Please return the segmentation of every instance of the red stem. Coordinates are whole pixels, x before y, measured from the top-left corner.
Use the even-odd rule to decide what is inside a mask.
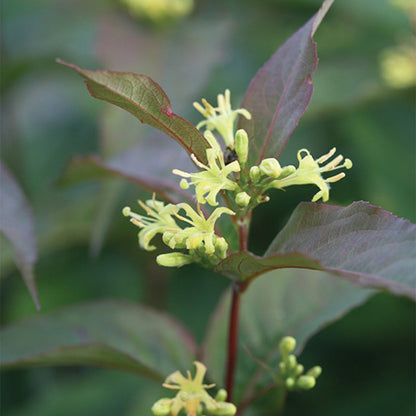
[[[235,373],[237,359],[238,341],[238,328],[239,314],[241,294],[242,290],[240,285],[234,283],[233,288],[232,301],[231,305],[229,322],[228,343],[227,359],[226,382],[226,389],[228,393],[228,399],[231,403],[233,397],[233,393]],[[239,236],[239,247],[240,251],[247,251],[248,247],[248,222],[243,220],[239,222],[238,234]]]
[[[235,369],[237,357],[238,324],[240,301],[240,291],[238,286],[234,284],[233,289],[232,303],[231,305],[229,325],[228,350],[227,372],[226,375],[226,389],[228,393],[228,401],[232,402],[233,396],[233,390],[235,373]]]

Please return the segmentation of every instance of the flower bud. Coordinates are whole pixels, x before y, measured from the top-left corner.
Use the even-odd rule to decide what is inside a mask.
[[[295,370],[295,369],[297,365],[297,360],[295,356],[296,355],[290,354],[287,358],[287,365],[290,371],[291,370]]]
[[[152,406],[152,411],[155,416],[169,416],[172,405],[172,400],[168,398],[163,398],[159,400]]]
[[[319,366],[315,366],[307,372],[307,375],[311,376],[316,379],[317,378],[319,377],[322,372],[322,368]]]
[[[249,174],[251,179],[255,182],[257,182],[260,177],[261,173],[259,167],[257,166],[252,166],[250,169]]]
[[[296,171],[296,167],[292,165],[288,165],[288,166],[283,167],[279,177],[279,179],[287,178],[286,177],[292,174]]]
[[[298,376],[302,374],[304,370],[304,366],[302,364],[298,364],[296,367],[295,371],[295,375],[297,375]]]
[[[296,339],[290,336],[285,336],[280,342],[279,347],[281,352],[283,356],[287,356],[289,354],[294,350],[296,346]]]
[[[127,206],[123,208],[122,213],[123,215],[127,217],[128,216],[129,216],[131,212],[131,208]]]
[[[192,263],[193,261],[191,256],[183,253],[177,252],[172,253],[162,254],[156,257],[156,261],[160,266],[169,267],[180,267],[184,265]]]
[[[237,411],[237,409],[235,405],[231,403],[221,402],[217,402],[218,407],[211,409],[207,406],[208,411],[209,410],[210,414],[217,416],[234,416]]]
[[[296,383],[294,378],[290,377],[286,379],[285,383],[287,388],[290,390],[294,388]]]
[[[266,158],[268,159],[263,159],[259,167],[262,173],[270,177],[275,179],[279,177],[281,173],[282,169],[278,161],[274,158]]]
[[[227,395],[228,395],[226,390],[224,389],[220,389],[217,393],[215,397],[215,401],[220,402],[225,402],[226,398],[227,400]]]
[[[224,238],[222,237],[220,237],[216,239],[214,244],[215,248],[215,252],[221,259],[225,259],[227,255],[228,245],[228,244]]]
[[[244,165],[246,163],[248,155],[248,137],[247,133],[244,129],[240,129],[236,132],[235,137],[235,150],[239,160],[240,164]]]
[[[299,377],[299,379],[297,381],[297,385],[299,388],[307,390],[312,388],[315,386],[316,382],[314,377],[307,375],[306,375]]]
[[[235,200],[238,206],[241,207],[245,207],[249,204],[251,197],[245,192],[239,192],[236,196]]]

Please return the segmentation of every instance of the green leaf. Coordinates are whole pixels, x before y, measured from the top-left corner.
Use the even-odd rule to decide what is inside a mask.
[[[84,77],[91,96],[115,105],[129,112],[142,122],[158,129],[174,139],[184,147],[189,154],[194,154],[203,163],[207,163],[206,150],[209,144],[200,132],[188,121],[173,113],[170,101],[161,87],[149,77],[132,73],[101,70],[93,71],[83,69],[77,66],[58,59],[57,62],[76,70],[80,75]]]
[[[416,299],[416,226],[408,221],[394,216],[390,213],[365,202],[355,202],[346,208],[342,207],[312,203],[301,203],[293,213],[287,224],[270,245],[263,258],[247,253],[238,253],[229,257],[217,266],[217,271],[227,275],[235,280],[248,282],[257,276],[269,270],[287,267],[299,267],[326,271],[344,278],[362,287],[369,287],[386,290],[397,295],[402,295]]]
[[[15,179],[5,166],[0,161],[0,174],[2,181],[0,204],[0,230],[10,242],[13,247],[14,255],[16,264],[21,272],[25,283],[32,297],[37,309],[41,309],[35,283],[34,268],[37,257],[37,243],[34,228],[34,223],[32,211],[24,194]]]
[[[2,344],[2,352],[0,362],[2,368],[18,368],[37,365],[93,365],[119,369],[137,373],[159,381],[174,370],[188,368],[195,356],[195,344],[190,334],[177,322],[168,316],[141,305],[123,301],[102,301],[83,305],[80,305],[43,315],[8,326],[1,332]]]
[[[290,37],[274,54],[258,72],[251,82],[241,106],[249,111],[252,116],[251,120],[240,117],[238,127],[246,130],[250,138],[249,163],[258,164],[263,158],[272,157],[279,158],[284,149],[289,138],[309,104],[313,91],[312,77],[317,67],[318,61],[315,44],[312,38],[322,20],[332,4],[334,0],[325,0],[320,9],[307,23]]]
[[[340,318],[350,310],[364,302],[373,292],[355,287],[326,273],[300,269],[272,270],[255,281],[246,292],[242,293],[239,327],[239,362],[236,375],[236,397],[239,402],[244,396],[251,395],[255,386],[250,379],[260,370],[257,381],[261,381],[264,372],[243,348],[244,344],[253,356],[267,364],[278,373],[278,343],[283,336],[290,335],[296,338],[298,343],[296,354],[300,353],[309,338],[325,326]],[[227,340],[228,318],[231,297],[228,291],[220,301],[212,317],[203,346],[203,357],[213,380],[222,385],[226,360],[226,350],[224,346]],[[269,375],[268,382],[272,381]]]

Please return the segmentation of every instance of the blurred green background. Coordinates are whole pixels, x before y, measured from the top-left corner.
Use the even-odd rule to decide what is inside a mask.
[[[209,316],[228,283],[227,279],[191,265],[179,271],[162,269],[154,264],[154,253],[139,251],[135,231],[120,214],[122,208],[144,194],[137,186],[116,178],[62,187],[58,181],[69,159],[77,154],[96,153],[109,158],[148,132],[139,126],[117,133],[122,119],[129,126],[139,124],[133,118],[90,98],[79,76],[55,63],[56,56],[89,69],[125,70],[149,75],[167,91],[175,112],[196,123],[199,118],[191,103],[205,96],[212,103],[216,94],[230,88],[234,106],[238,106],[252,77],[279,45],[318,10],[320,0],[236,0],[183,2],[170,2],[171,9],[163,14],[143,11],[131,0],[124,3],[108,0],[3,0],[1,7],[2,104],[1,109],[1,158],[20,183],[33,208],[39,249],[36,277],[43,312],[94,299],[115,297],[137,301],[171,312],[195,333],[198,341],[202,340]],[[325,153],[333,146],[355,163],[346,180],[335,185],[329,203],[346,205],[355,200],[365,200],[415,222],[415,141],[414,106],[416,74],[411,25],[415,22],[416,10],[411,0],[337,0],[316,34],[320,62],[314,78],[315,89],[312,101],[281,158],[285,164],[294,162],[298,148],[307,147],[315,156]],[[413,415],[415,411],[415,305],[409,300],[378,293],[370,301],[312,338],[303,355],[304,366],[321,363],[325,370],[315,390],[290,397],[284,415],[378,415],[382,414]],[[1,374],[1,414],[13,416],[47,416],[150,415],[149,406],[161,393],[160,387],[137,377],[114,371],[77,367],[6,371]],[[298,187],[258,208],[254,216],[250,249],[260,255],[300,201],[312,198],[314,189]],[[4,325],[37,313],[13,261],[7,241],[1,241],[1,321]]]

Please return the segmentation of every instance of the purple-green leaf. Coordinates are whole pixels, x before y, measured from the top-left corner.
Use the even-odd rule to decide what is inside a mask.
[[[245,345],[253,356],[269,365],[277,374],[278,368],[278,344],[281,338],[288,335],[295,337],[298,345],[295,354],[300,353],[309,338],[330,323],[340,318],[350,310],[364,302],[374,291],[353,286],[324,272],[298,269],[272,270],[259,279],[255,280],[247,291],[242,294],[239,327],[239,350],[238,354],[239,364],[236,376],[236,397],[239,402],[244,397],[251,396],[256,388],[261,388],[262,381],[270,383],[270,376],[263,381],[261,367],[248,354],[243,348]],[[203,359],[209,369],[213,381],[222,384],[226,362],[226,350],[223,346],[227,343],[228,318],[231,297],[228,291],[220,301],[212,317],[203,345]],[[253,378],[257,371],[261,370],[257,378]]]
[[[0,362],[2,368],[17,368],[41,365],[81,365],[102,366],[137,373],[159,381],[175,370],[188,368],[195,357],[195,344],[190,334],[177,322],[168,316],[144,306],[124,301],[101,301],[94,303],[75,306],[39,316],[9,326],[1,331],[2,347]]]
[[[103,160],[100,156],[95,154],[72,157],[60,179],[60,184],[65,185],[76,183],[80,181],[95,179],[108,179],[112,177],[120,177],[134,183],[143,188],[156,193],[163,199],[176,203],[184,199],[191,199],[191,195],[180,188],[173,174],[167,175],[163,178],[158,173],[159,167],[164,165],[154,166],[154,172],[150,171],[152,159],[148,158],[144,163],[139,163],[143,158],[140,145],[133,148],[113,158],[109,161]],[[145,168],[150,168],[147,172]]]
[[[92,71],[83,69],[77,66],[58,59],[57,62],[76,70],[85,80],[91,96],[117,106],[129,112],[142,122],[160,130],[177,141],[186,149],[189,154],[194,154],[201,162],[206,163],[206,149],[210,146],[203,136],[193,125],[183,118],[173,113],[170,101],[161,87],[148,76],[125,72],[119,72],[103,70]]]
[[[323,18],[332,4],[334,0],[325,0],[320,9],[307,23],[290,37],[274,54],[258,72],[251,82],[241,106],[249,111],[252,116],[251,120],[240,117],[238,127],[246,130],[249,136],[250,142],[249,156],[251,164],[256,164],[266,157],[272,157],[279,158],[284,149],[289,138],[309,104],[313,91],[312,77],[317,67],[318,61],[315,44],[312,38]]]
[[[0,162],[1,189],[0,202],[0,230],[10,242],[13,248],[15,260],[16,264],[21,272],[25,283],[35,303],[37,310],[41,309],[35,284],[34,269],[35,263],[37,259],[37,245],[34,227],[34,223],[32,211],[25,196],[15,179],[5,166]]]
[[[355,202],[347,207],[342,207],[311,203],[301,203],[294,212],[286,225],[271,244],[263,257],[258,257],[248,253],[238,253],[229,257],[217,266],[217,271],[227,275],[236,280],[248,282],[257,276],[269,270],[288,267],[296,267],[322,270],[347,279],[353,283],[363,287],[368,287],[386,290],[397,295],[402,295],[416,299],[416,226],[408,221],[394,216],[390,213],[365,202]]]

